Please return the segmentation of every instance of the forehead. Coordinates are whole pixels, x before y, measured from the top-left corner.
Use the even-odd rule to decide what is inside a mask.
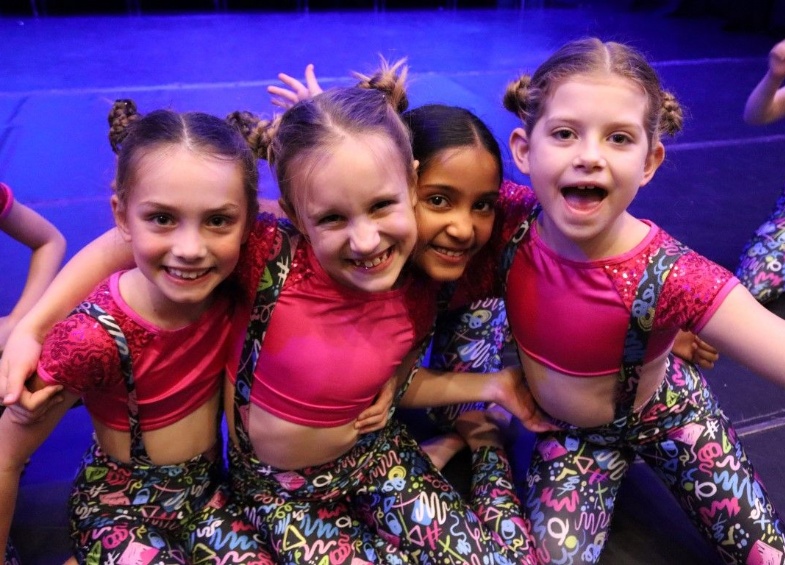
[[[583,114],[589,108],[595,113],[616,114],[620,111],[632,112],[642,117],[646,110],[648,102],[647,95],[641,85],[630,79],[614,73],[598,73],[574,75],[563,79],[551,92],[547,100],[545,110],[546,114],[569,111],[573,107],[577,114]]]
[[[358,135],[346,136],[337,143],[332,145],[320,158],[312,159],[309,168],[310,172],[303,180],[304,187],[301,191],[304,202],[301,208],[310,212],[317,208],[324,208],[365,202],[383,195],[388,196],[396,192],[404,192],[409,188],[406,173],[407,165],[403,163],[402,156],[390,139],[380,134],[364,134]]]
[[[424,190],[446,188],[461,196],[474,196],[492,191],[498,191],[501,178],[501,174],[496,159],[486,148],[479,144],[448,148],[438,152],[434,155],[421,175],[417,187]]]

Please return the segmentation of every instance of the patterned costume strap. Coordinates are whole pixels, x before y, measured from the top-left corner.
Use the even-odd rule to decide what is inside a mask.
[[[503,249],[498,268],[498,275],[502,285],[502,296],[506,296],[507,292],[507,285],[508,277],[518,246],[528,232],[535,219],[541,210],[541,206],[537,203],[531,211],[528,217],[522,221],[516,231]]]
[[[131,440],[131,458],[133,463],[139,465],[153,465],[146,451],[143,443],[141,427],[139,421],[138,405],[131,360],[130,352],[127,341],[119,325],[113,316],[108,313],[95,303],[84,302],[73,310],[71,314],[82,313],[87,315],[96,320],[115,342],[118,351],[120,362],[120,366],[128,396],[127,400],[129,425]]]
[[[648,265],[639,282],[631,310],[631,315],[625,339],[621,372],[619,378],[615,411],[615,418],[625,418],[633,408],[635,398],[640,377],[640,372],[654,320],[658,300],[666,280],[677,260],[690,250],[679,242],[674,242],[673,246],[661,247],[649,259]]]
[[[298,231],[286,220],[279,220],[273,245],[258,286],[251,313],[251,317],[245,337],[235,384],[234,403],[235,429],[241,449],[246,453],[253,452],[247,431],[247,418],[255,369],[261,348],[273,311],[291,267],[297,243]]]

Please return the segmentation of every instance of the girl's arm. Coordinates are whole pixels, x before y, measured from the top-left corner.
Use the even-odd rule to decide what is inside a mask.
[[[44,337],[54,324],[67,316],[69,312],[83,300],[96,285],[116,271],[133,266],[133,255],[130,245],[123,240],[116,229],[112,229],[89,244],[71,259],[54,279],[41,298],[16,326],[9,337],[6,350],[0,360],[0,391],[4,405],[19,402],[27,409],[33,411],[39,407],[35,402],[35,397],[25,390],[24,383],[35,370]]]
[[[0,218],[0,230],[31,249],[32,253],[25,285],[19,299],[10,313],[6,316],[0,317],[0,352],[3,351],[9,335],[14,326],[34,305],[43,293],[59,269],[65,254],[66,244],[65,238],[53,224],[31,209],[15,200],[7,216]]]
[[[402,407],[417,408],[474,402],[488,402],[497,404],[505,408],[514,416],[520,419],[522,424],[531,431],[538,432],[556,429],[546,419],[540,411],[526,385],[521,369],[517,367],[506,367],[497,372],[484,373],[440,372],[421,367],[415,374],[401,402]],[[399,369],[399,378],[404,378],[413,362],[411,353]]]
[[[761,125],[773,122],[785,116],[785,88],[780,88],[785,76],[785,39],[772,48],[769,54],[769,69],[750,95],[746,103],[743,116],[745,121],[750,124]]]
[[[745,287],[739,284],[733,288],[700,333],[700,337],[714,344],[725,354],[765,378],[785,387],[785,321],[758,303]]]
[[[48,411],[42,420],[34,424],[21,425],[13,422],[7,410],[0,418],[0,554],[4,553],[14,512],[19,485],[19,478],[26,462],[40,445],[47,438],[68,409],[74,404],[78,397],[71,393],[65,392],[65,401]],[[37,384],[43,385],[36,377]]]

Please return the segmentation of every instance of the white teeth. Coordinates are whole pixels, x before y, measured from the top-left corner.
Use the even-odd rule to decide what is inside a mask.
[[[453,250],[441,247],[433,246],[436,251],[444,255],[452,257],[462,257],[465,253],[465,251],[459,250]]]
[[[204,275],[208,271],[207,269],[202,271],[196,272],[189,271],[187,272],[172,268],[167,268],[168,272],[173,276],[184,279],[189,280],[194,280]]]
[[[372,259],[366,260],[354,260],[352,261],[356,266],[361,267],[368,269],[372,268],[380,264],[389,258],[391,251],[389,248],[385,253]]]

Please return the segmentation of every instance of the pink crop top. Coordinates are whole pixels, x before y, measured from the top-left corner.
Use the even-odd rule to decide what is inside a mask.
[[[287,421],[314,427],[328,427],[346,424],[356,418],[362,410],[371,404],[381,387],[394,373],[404,356],[427,336],[435,315],[435,291],[433,283],[409,276],[400,288],[385,292],[368,293],[347,288],[334,282],[322,269],[308,244],[301,237],[294,261],[272,315],[257,363],[251,397],[254,404]],[[270,249],[270,218],[261,217],[248,243],[242,262],[252,260],[255,266],[241,265],[240,278],[249,297],[258,285],[261,271]],[[248,319],[247,312],[235,318],[235,335],[244,337]],[[241,342],[230,364],[230,378],[234,380]]]
[[[0,182],[0,219],[6,217],[10,211],[13,205],[14,200],[13,193],[10,187],[5,184]]]
[[[621,367],[624,340],[638,283],[651,255],[664,245],[673,245],[673,238],[653,224],[644,240],[629,253],[597,261],[579,262],[563,259],[546,246],[537,233],[535,223],[518,247],[508,279],[507,309],[512,332],[518,344],[530,357],[559,372],[578,377],[590,377],[617,373]],[[739,281],[725,269],[692,251],[677,260],[662,290],[644,361],[653,359],[670,349],[679,328],[699,332],[730,291]]]
[[[180,420],[202,405],[218,391],[224,372],[231,319],[231,302],[222,297],[196,322],[178,330],[164,330],[139,317],[120,296],[118,282],[121,273],[115,273],[92,292],[87,300],[99,305],[116,319],[126,337],[130,349],[141,425],[144,431],[159,429]],[[119,365],[119,355],[114,341],[98,322],[86,314],[78,313],[56,324],[45,340],[37,374],[48,384],[61,384],[68,390],[81,396],[90,414],[111,429],[129,431],[126,387]]]

